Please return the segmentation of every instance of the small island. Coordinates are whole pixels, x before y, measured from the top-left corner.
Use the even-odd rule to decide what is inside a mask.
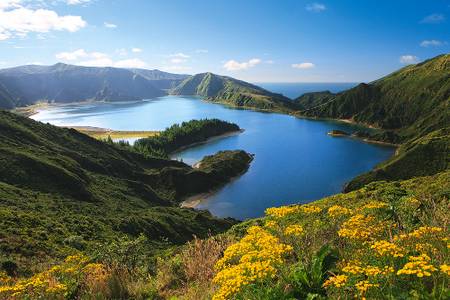
[[[195,170],[198,171],[198,178],[204,178],[199,180],[205,183],[205,187],[209,185],[210,189],[207,193],[204,192],[187,197],[181,204],[181,207],[188,207],[192,208],[196,206],[220,188],[233,179],[241,175],[247,171],[254,156],[254,155],[241,150],[228,150],[224,151],[220,151],[212,155],[205,156],[204,158],[194,165]],[[205,188],[201,188],[201,190],[205,190]]]
[[[327,133],[329,136],[338,137],[349,136],[350,134],[344,131],[335,129]]]

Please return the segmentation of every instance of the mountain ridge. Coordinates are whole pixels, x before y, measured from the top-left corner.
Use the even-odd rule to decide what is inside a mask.
[[[174,95],[186,95],[203,96],[208,101],[226,104],[231,106],[283,112],[290,112],[294,107],[290,99],[280,94],[273,93],[253,84],[227,76],[223,76],[207,72],[193,75],[187,78],[176,87],[169,92]]]

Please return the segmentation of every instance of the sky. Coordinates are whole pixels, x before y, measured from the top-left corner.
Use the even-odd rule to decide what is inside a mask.
[[[0,68],[29,64],[41,64],[48,65],[60,62],[78,65],[157,69],[174,73],[194,74],[204,72],[211,72],[253,82],[369,82],[409,64],[419,62],[443,53],[450,53],[450,0],[327,0],[313,1],[291,0],[188,0],[0,0]]]

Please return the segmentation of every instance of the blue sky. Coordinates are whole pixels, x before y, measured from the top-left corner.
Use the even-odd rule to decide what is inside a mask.
[[[450,51],[450,0],[369,1],[334,0],[320,1],[279,1],[229,0],[225,1],[141,0],[0,0],[0,68],[33,63],[40,64],[52,64],[59,61],[79,65],[156,68],[170,72],[191,74],[208,71],[254,82],[366,82],[376,79],[410,63],[414,63]]]

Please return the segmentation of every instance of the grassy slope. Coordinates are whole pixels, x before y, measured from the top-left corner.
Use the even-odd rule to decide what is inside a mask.
[[[316,117],[323,117],[349,119],[362,123],[371,125],[388,130],[395,130],[402,142],[414,137],[421,136],[449,124],[450,118],[448,109],[450,102],[450,54],[445,54],[416,65],[411,65],[369,84],[361,84],[356,87],[338,94],[325,96],[318,94],[319,101],[315,102],[311,100],[311,94],[307,94],[296,99],[297,103],[305,109],[304,115]],[[319,103],[328,103],[323,105]]]
[[[279,94],[272,93],[259,87],[246,82],[229,77],[216,75],[211,73],[202,73],[190,77],[186,79],[177,87],[171,91],[172,94],[179,95],[196,95],[205,97],[208,101],[218,102],[238,107],[254,108],[258,109],[285,112],[291,111],[293,107],[289,99]]]
[[[59,128],[38,122],[0,110],[0,261],[8,259],[16,262],[22,270],[33,269],[35,262],[57,260],[77,249],[92,251],[98,243],[111,241],[126,234],[134,236],[144,233],[151,242],[150,250],[191,239],[193,234],[203,236],[209,232],[219,232],[229,227],[234,221],[213,218],[208,212],[177,208],[178,204],[185,196],[208,191],[224,183],[222,176],[211,176],[210,170],[194,169],[180,162],[145,157],[93,139],[72,129]]]
[[[367,173],[361,175],[355,178],[347,184],[344,190],[349,191],[361,188],[366,184],[373,181],[386,180],[398,180],[411,178],[417,176],[422,176],[431,175],[446,170],[450,168],[450,128],[443,129],[434,131],[422,137],[416,138],[409,141],[400,146],[396,154],[390,159],[378,165],[375,169]]]

